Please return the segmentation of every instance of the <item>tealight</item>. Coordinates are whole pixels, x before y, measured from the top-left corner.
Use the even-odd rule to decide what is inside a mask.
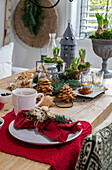
[[[83,86],[90,86],[90,83],[84,82],[86,83],[82,83]]]
[[[90,72],[86,73],[83,73],[82,71],[81,76],[81,82],[82,86],[89,87],[90,87],[91,83],[90,85],[91,79],[91,73]]]
[[[102,82],[98,81],[93,81],[93,84],[100,84]]]
[[[97,86],[98,85],[102,85],[103,83],[103,72],[92,72],[92,80],[93,84]]]

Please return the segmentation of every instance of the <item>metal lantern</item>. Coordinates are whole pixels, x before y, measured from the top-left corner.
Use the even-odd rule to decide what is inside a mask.
[[[67,29],[66,29],[64,34],[63,37],[60,42],[61,46],[61,58],[67,63],[67,67],[70,67],[71,62],[72,64],[73,57],[75,57],[75,50],[76,42],[75,37],[72,32],[70,24],[70,22],[68,22],[68,24]]]

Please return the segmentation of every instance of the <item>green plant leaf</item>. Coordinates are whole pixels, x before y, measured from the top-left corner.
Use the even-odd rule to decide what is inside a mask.
[[[60,48],[56,47],[53,49],[53,54],[54,58],[57,58],[59,54],[59,49]]]
[[[102,16],[98,13],[96,13],[97,22],[99,27],[102,27],[103,23],[103,16]]]

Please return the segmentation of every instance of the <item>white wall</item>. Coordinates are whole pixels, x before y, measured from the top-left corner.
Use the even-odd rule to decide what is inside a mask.
[[[5,9],[5,0],[0,0],[0,47],[1,47],[3,43],[4,29],[4,21],[5,11],[4,13]]]
[[[31,68],[35,66],[35,64],[36,60],[40,60],[40,55],[42,54],[42,50],[44,49],[39,49],[30,47],[25,44],[20,40],[18,38],[15,33],[13,26],[11,28],[11,32],[10,37],[11,35],[11,41],[13,41],[15,45],[14,52],[13,61],[13,65],[21,67]],[[62,36],[63,33],[65,29],[67,24],[66,20],[68,20],[68,18],[66,18],[70,15],[67,15],[66,11],[66,7],[69,7],[70,3],[69,1],[61,0],[59,4],[60,5],[57,5],[58,16],[59,24],[57,34],[57,36]],[[13,5],[12,14],[13,14],[18,1],[12,0]],[[56,2],[56,0],[53,0],[53,2]]]

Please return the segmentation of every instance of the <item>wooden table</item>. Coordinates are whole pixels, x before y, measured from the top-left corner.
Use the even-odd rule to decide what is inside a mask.
[[[90,101],[80,102],[74,102],[74,106],[71,108],[64,108],[52,107],[51,110],[52,112],[66,115],[78,120],[84,120],[89,121],[92,125],[93,129],[94,128],[97,126],[111,113],[112,109],[112,79],[106,79],[105,81],[104,79],[104,84],[107,88],[108,86],[108,91],[104,92],[106,93]],[[24,170],[22,169],[29,170],[31,169],[36,170],[50,170],[51,168],[52,167],[48,164],[41,163],[30,160],[16,156],[11,155],[0,152],[0,169],[10,170],[8,169],[15,170],[15,169]],[[17,76],[17,74],[10,77],[0,80],[0,88],[2,89],[6,89],[9,85],[9,83],[14,81],[14,77],[15,79]],[[0,117],[5,115],[7,113],[12,110],[13,107],[12,102],[11,100],[9,103],[5,104],[5,107],[1,110],[0,111]],[[33,69],[32,69],[29,71],[35,72],[35,68]]]

